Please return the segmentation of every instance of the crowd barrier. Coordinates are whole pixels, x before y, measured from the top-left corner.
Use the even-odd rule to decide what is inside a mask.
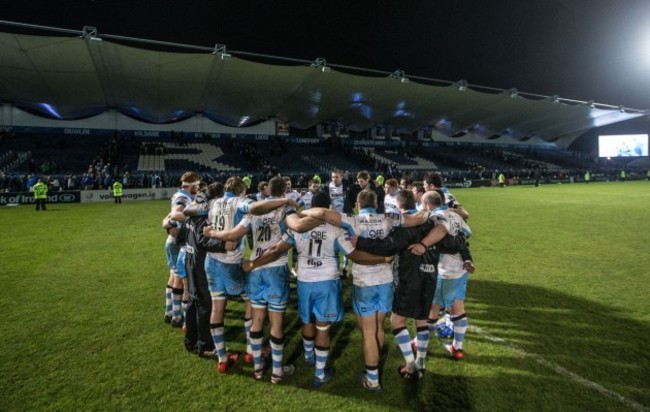
[[[47,203],[81,203],[114,202],[114,197],[112,191],[106,190],[84,190],[80,191],[72,191],[50,192],[48,194]],[[179,189],[172,187],[167,188],[156,188],[128,189],[123,190],[123,201],[135,201],[169,199]],[[32,193],[18,192],[10,192],[6,193],[0,193],[0,206],[11,204],[34,204],[34,198]],[[499,185],[497,179],[473,179],[460,182],[447,182],[446,185],[449,189],[457,188],[493,187]],[[540,179],[540,184],[584,183],[584,180],[569,177],[565,178]],[[523,185],[535,185],[535,179],[507,179],[506,186]],[[606,181],[610,181],[605,177],[593,177],[591,182]]]
[[[124,201],[158,200],[161,199],[170,199],[173,194],[179,189],[176,188],[144,188],[140,189],[124,189],[122,199]],[[81,191],[81,203],[108,202],[113,202],[114,200],[113,192],[106,190],[91,190],[87,191]]]
[[[47,204],[73,203],[114,202],[114,197],[112,191],[104,190],[84,190],[80,191],[71,191],[49,192],[47,198]],[[162,188],[148,189],[127,189],[123,190],[123,201],[135,201],[146,200],[169,199],[179,189],[175,188]],[[8,192],[6,193],[0,193],[0,205],[17,204],[35,204],[33,193],[19,192]]]

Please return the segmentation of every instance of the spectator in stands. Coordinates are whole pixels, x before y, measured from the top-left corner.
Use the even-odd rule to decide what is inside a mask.
[[[56,192],[61,191],[61,185],[59,180],[58,177],[54,176],[51,181],[52,189],[52,190]]]
[[[298,178],[297,183],[297,187],[302,189],[303,188],[308,185],[308,181],[303,171]]]
[[[26,189],[28,192],[32,192],[33,188],[34,185],[38,182],[39,178],[35,175],[31,175],[27,178],[26,185]]]
[[[122,179],[122,184],[124,188],[127,188],[132,187],[132,178],[130,173],[127,169],[127,171],[125,171],[123,176]]]
[[[83,188],[83,190],[91,190],[93,187],[94,183],[93,179],[90,174],[86,173],[82,176],[81,184]]]
[[[102,182],[102,188],[105,189],[109,189],[110,191],[111,186],[112,178],[109,172],[105,172]]]
[[[8,191],[8,190],[10,183],[10,179],[4,172],[0,172],[0,191]]]
[[[71,175],[68,175],[67,178],[66,189],[69,190],[74,190],[76,185],[75,184],[75,176]]]

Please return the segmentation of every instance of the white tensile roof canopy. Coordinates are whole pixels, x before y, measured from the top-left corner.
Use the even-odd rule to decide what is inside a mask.
[[[438,86],[417,78],[408,79],[401,74],[378,77],[349,74],[321,64],[282,65],[253,62],[221,52],[171,52],[132,47],[95,36],[35,36],[0,32],[0,99],[60,119],[75,119],[95,115],[112,108],[149,123],[169,123],[201,113],[212,120],[230,126],[242,127],[272,118],[287,121],[294,128],[305,129],[321,123],[338,124],[356,132],[377,126],[412,132],[425,128],[435,129],[448,136],[461,135],[469,130],[487,139],[506,134],[516,140],[527,140],[534,136],[549,143],[570,135],[576,137],[585,130],[642,116],[644,112],[540,96],[528,99],[515,91],[480,92],[463,82]]]

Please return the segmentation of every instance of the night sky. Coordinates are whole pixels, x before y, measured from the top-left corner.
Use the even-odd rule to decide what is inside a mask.
[[[232,51],[243,51],[308,60],[323,57],[330,63],[387,71],[404,70],[406,74],[451,81],[466,80],[471,84],[503,89],[515,88],[523,92],[643,109],[650,108],[650,0],[437,0],[415,1],[243,1],[230,2],[214,0],[207,2],[182,1],[108,0],[62,1],[41,1],[5,2],[0,13],[0,19],[79,30],[85,25],[94,26],[102,33],[183,43],[211,47],[216,43],[223,43]],[[0,26],[2,31],[17,31],[6,26]]]

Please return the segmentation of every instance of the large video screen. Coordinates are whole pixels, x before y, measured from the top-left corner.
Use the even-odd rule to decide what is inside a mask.
[[[599,157],[631,157],[648,156],[648,134],[637,134],[633,135],[599,135]]]

